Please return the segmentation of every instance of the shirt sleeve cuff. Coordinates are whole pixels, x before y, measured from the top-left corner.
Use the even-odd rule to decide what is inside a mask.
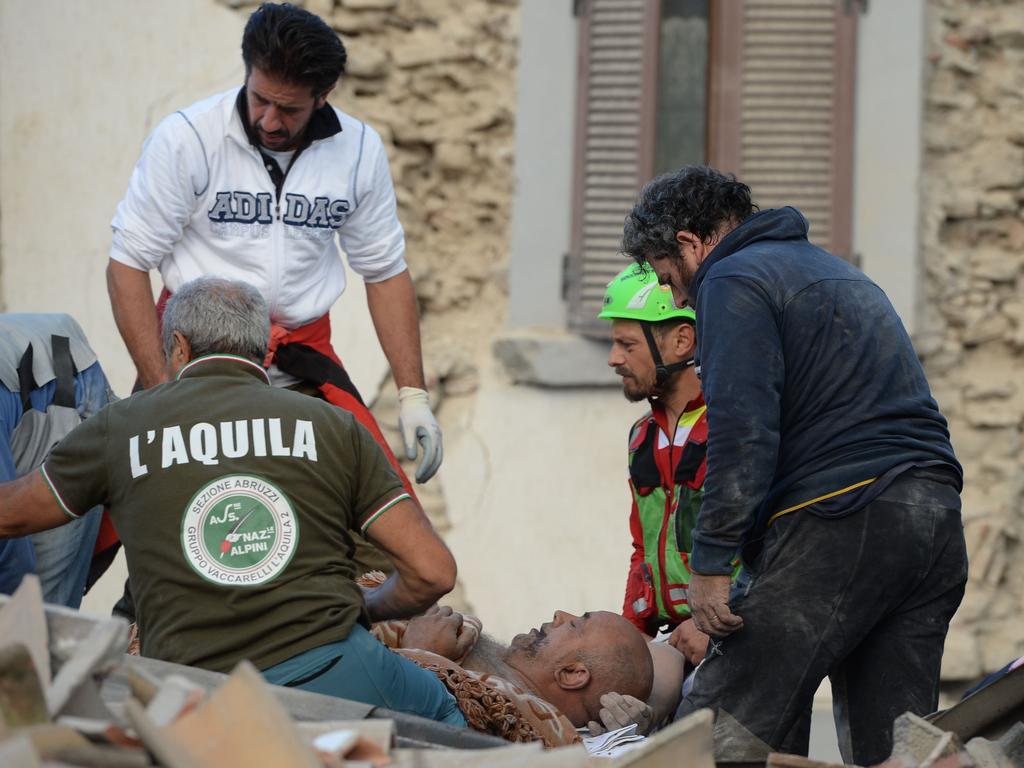
[[[695,538],[690,556],[690,567],[693,572],[703,575],[732,575],[735,569],[734,559],[737,553],[737,547],[733,545],[724,545],[699,541]]]
[[[51,479],[46,470],[45,465],[39,466],[39,471],[54,497],[63,511],[71,520],[76,520],[82,516],[74,512],[67,503]]]
[[[382,282],[407,271],[408,267],[403,256],[386,268],[378,270],[371,270],[352,268],[363,277],[364,282],[369,283],[375,283]]]
[[[144,272],[149,272],[154,267],[127,253],[123,247],[119,247],[118,240],[121,239],[115,236],[115,242],[109,253],[110,259],[126,266]]]
[[[400,502],[411,498],[408,493],[403,492],[398,495],[385,502],[366,515],[360,526],[360,531],[365,537],[368,528],[388,510]]]

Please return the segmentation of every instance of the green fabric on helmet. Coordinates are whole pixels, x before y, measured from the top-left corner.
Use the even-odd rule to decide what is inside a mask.
[[[655,323],[674,318],[682,318],[696,324],[696,315],[691,307],[679,308],[675,306],[671,286],[659,285],[657,275],[650,266],[634,264],[624,270],[608,283],[599,319],[628,319]]]

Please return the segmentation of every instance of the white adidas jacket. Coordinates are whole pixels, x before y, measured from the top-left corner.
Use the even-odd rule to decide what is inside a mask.
[[[351,268],[369,282],[383,281],[405,270],[403,231],[397,217],[395,196],[382,140],[371,127],[333,108],[339,124],[325,131],[294,159],[277,200],[275,186],[259,152],[250,143],[236,107],[240,89],[233,89],[169,115],[149,136],[112,223],[114,233],[110,258],[139,270],[160,269],[164,284],[172,293],[188,281],[206,274],[246,281],[256,286],[267,300],[272,320],[290,329],[309,323],[327,312],[346,287],[345,272],[334,237],[337,232]]]

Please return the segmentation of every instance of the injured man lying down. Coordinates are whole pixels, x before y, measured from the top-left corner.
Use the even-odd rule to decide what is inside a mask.
[[[551,621],[515,636],[507,646],[481,633],[481,623],[473,616],[464,616],[445,606],[409,620],[397,620],[374,623],[372,633],[392,650],[434,673],[452,694],[471,728],[513,741],[543,741],[549,748],[579,741],[576,729],[589,726],[595,731],[636,721],[643,727],[675,711],[683,660],[674,648],[649,646],[646,639],[630,622],[616,613],[597,611],[578,616],[557,610]],[[673,679],[668,685],[655,686],[655,664],[662,680]],[[663,648],[680,658],[663,658]]]

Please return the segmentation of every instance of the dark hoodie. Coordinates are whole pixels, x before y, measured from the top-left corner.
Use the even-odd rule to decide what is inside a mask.
[[[807,242],[808,223],[797,209],[789,207],[754,214],[720,241],[695,275],[689,294],[695,296],[698,322],[697,358],[709,419],[706,490],[693,538],[692,567],[697,573],[729,574],[738,548],[758,542],[774,515],[799,505],[797,513],[839,516],[857,511],[905,469],[933,466],[960,490],[963,474],[951,447],[947,424],[929,390],[924,372],[901,321],[883,291],[852,265]]]

